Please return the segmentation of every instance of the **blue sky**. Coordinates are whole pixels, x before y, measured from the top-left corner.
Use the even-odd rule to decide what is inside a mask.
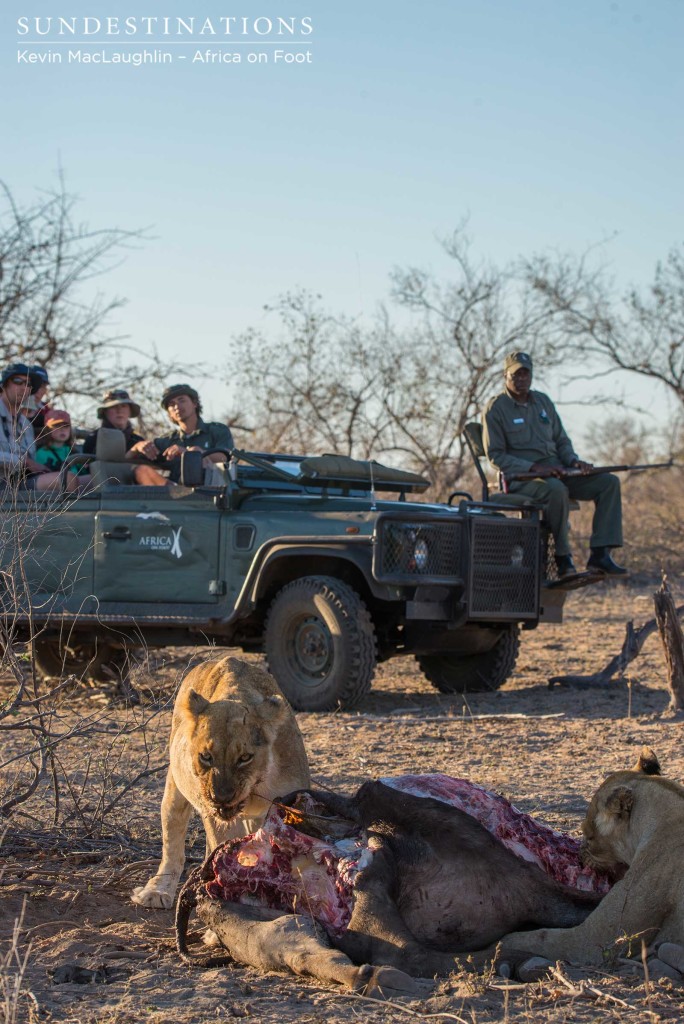
[[[467,217],[477,253],[496,262],[544,248],[578,251],[615,234],[605,253],[620,281],[649,281],[656,260],[681,238],[683,4],[678,0],[579,0],[572,4],[550,0],[393,0],[312,0],[168,3],[153,0],[53,3],[4,0],[0,81],[5,96],[1,175],[20,198],[49,186],[60,163],[70,189],[83,197],[79,213],[94,226],[146,227],[151,238],[106,278],[106,288],[129,299],[116,325],[143,349],[155,344],[175,358],[191,356],[216,369],[203,386],[215,415],[229,407],[230,390],[215,381],[226,375],[226,343],[231,334],[262,321],[262,305],[299,285],[321,293],[329,307],[353,315],[369,314],[388,293],[388,273],[394,265],[422,265],[447,274],[448,263],[435,242]],[[221,50],[242,53],[242,64],[191,63],[195,50],[220,49],[211,37],[171,47],[172,38],[108,38],[107,50],[157,49],[174,51],[171,66],[26,65],[17,63],[17,52],[31,47],[16,31],[17,17],[101,17],[183,16],[310,17],[314,30],[295,49],[311,53],[311,64],[273,64],[274,45],[233,46],[255,36],[222,38]],[[268,65],[246,63],[249,48],[270,55]],[[52,36],[36,52],[65,52]]]

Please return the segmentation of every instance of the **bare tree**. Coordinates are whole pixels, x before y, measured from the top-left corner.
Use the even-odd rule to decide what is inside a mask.
[[[350,319],[329,315],[319,307],[318,298],[305,292],[284,295],[274,307],[265,307],[279,319],[282,335],[275,340],[252,328],[234,340],[231,361],[231,377],[250,410],[237,416],[251,431],[250,445],[278,450],[321,451],[361,456],[369,454],[384,431],[376,409],[371,410],[373,394],[381,387],[380,367],[374,364],[374,355],[380,340],[378,332],[365,333]]]
[[[541,306],[514,268],[479,265],[471,256],[468,238],[460,229],[443,245],[453,264],[453,279],[442,285],[420,269],[394,270],[392,299],[410,314],[408,324],[397,325],[383,308],[368,325],[323,311],[319,299],[304,293],[286,294],[272,310],[280,319],[281,335],[274,340],[253,329],[234,341],[230,372],[251,412],[241,418],[254,424],[253,443],[257,446],[312,452],[326,451],[392,460],[429,477],[435,496],[443,497],[459,483],[470,463],[463,450],[462,431],[468,420],[479,415],[485,402],[501,386],[503,354],[516,346],[544,357],[553,352],[546,336],[555,312]]]
[[[99,280],[121,262],[127,250],[144,239],[142,231],[113,228],[97,229],[76,221],[77,198],[67,191],[61,174],[55,187],[31,203],[19,205],[7,184],[0,182],[0,358],[3,364],[18,361],[43,365],[49,369],[53,394],[98,397],[105,386],[136,386],[137,393],[158,396],[162,379],[181,366],[161,363],[156,352],[135,347],[112,331],[114,313],[124,305],[122,298],[106,298],[99,289]]]
[[[653,280],[645,290],[633,287],[621,294],[604,266],[595,266],[591,250],[579,258],[572,256],[535,256],[523,266],[522,271],[539,301],[541,313],[551,314],[556,328],[555,347],[567,356],[574,355],[592,361],[607,373],[625,371],[658,382],[684,406],[684,247],[671,249],[665,260],[657,264]]]

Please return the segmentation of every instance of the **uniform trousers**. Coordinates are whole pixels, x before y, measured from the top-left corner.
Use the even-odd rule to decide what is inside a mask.
[[[612,474],[598,474],[594,476],[567,478],[563,481],[557,478],[541,478],[526,482],[514,481],[509,485],[510,493],[521,493],[544,505],[544,517],[553,535],[556,555],[567,555],[571,553],[568,532],[569,500],[593,500],[595,504],[590,543],[591,548],[605,547],[610,548],[621,547],[623,542],[620,480]]]

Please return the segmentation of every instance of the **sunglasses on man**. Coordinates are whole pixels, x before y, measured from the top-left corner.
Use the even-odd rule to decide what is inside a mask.
[[[14,377],[10,377],[8,382],[16,385],[29,386],[30,383],[28,379],[23,377],[16,376]]]

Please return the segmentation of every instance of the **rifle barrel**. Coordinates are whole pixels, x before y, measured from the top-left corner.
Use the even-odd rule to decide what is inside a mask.
[[[558,471],[560,478],[573,478],[597,475],[606,473],[617,472],[638,471],[650,469],[671,468],[674,464],[673,459],[666,462],[650,464],[627,464],[604,466],[592,466],[588,469],[572,468],[568,467]],[[505,476],[506,483],[517,481],[528,481],[540,478],[540,474],[533,471],[522,473]]]

